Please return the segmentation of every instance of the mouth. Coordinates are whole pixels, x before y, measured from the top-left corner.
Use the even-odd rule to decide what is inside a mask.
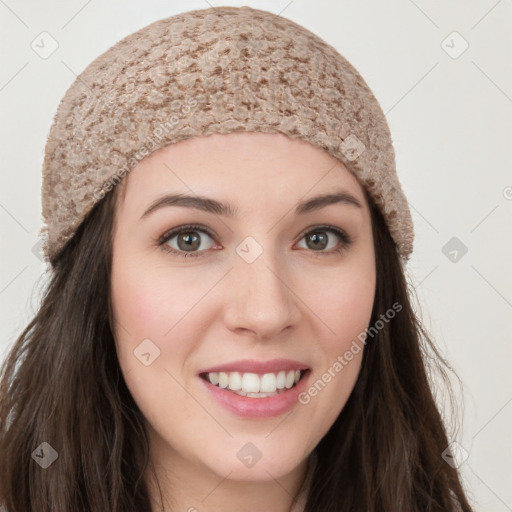
[[[311,370],[307,369],[298,369],[296,370],[282,370],[275,372],[261,373],[234,371],[227,372],[219,371],[205,372],[198,374],[201,378],[213,386],[243,397],[258,399],[272,397],[284,393],[297,386]]]

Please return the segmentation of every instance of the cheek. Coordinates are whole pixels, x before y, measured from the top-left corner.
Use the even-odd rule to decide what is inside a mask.
[[[144,266],[127,265],[117,268],[112,277],[112,299],[115,318],[120,322],[133,337],[142,338],[147,337],[162,340],[165,336],[180,320],[197,300],[197,294],[190,282],[186,283],[188,275],[176,273],[170,278],[166,278],[164,272],[156,268],[151,269]]]
[[[311,309],[319,316],[322,335],[317,337],[317,346],[315,351],[319,356],[317,368],[300,400],[308,409],[311,415],[322,419],[317,431],[325,434],[335,420],[349,398],[359,374],[364,350],[363,335],[371,319],[375,290],[375,275],[371,266],[339,273],[321,288],[322,280],[316,280],[317,285],[316,292],[311,298]]]
[[[312,299],[313,301],[311,309],[316,312],[326,327],[326,334],[323,338],[324,349],[331,354],[346,350],[347,346],[362,332],[366,329],[370,320],[373,306],[375,290],[375,277],[370,268],[367,272],[344,272],[325,283],[323,287],[318,288]],[[322,281],[316,281],[318,285]]]
[[[162,269],[154,268],[148,271],[144,266],[126,265],[114,267],[112,275],[112,298],[118,358],[127,385],[134,399],[150,423],[157,422],[162,413],[161,405],[169,402],[169,396],[181,396],[182,390],[171,376],[178,376],[189,355],[194,349],[197,332],[196,310],[192,307],[197,302],[198,290],[186,284],[186,277],[180,277],[176,272],[171,278],[165,279]],[[192,415],[193,405],[183,399],[179,418],[184,419]],[[150,354],[144,363],[144,356],[146,352]],[[172,289],[181,291],[176,294]]]
[[[158,387],[159,379],[172,384],[173,382],[169,375],[180,375],[187,370],[193,360],[192,356],[204,337],[205,312],[203,299],[217,278],[211,275],[201,278],[197,271],[171,271],[158,265],[140,264],[135,257],[131,262],[122,262],[117,266],[113,265],[112,280],[112,298],[118,359],[123,372],[132,385],[132,394],[137,395],[136,387],[143,386],[147,390]],[[145,366],[140,357],[149,351],[150,355],[145,358],[149,365]]]
[[[374,299],[374,289],[371,287],[364,287],[362,283],[345,283],[342,289],[337,294],[333,293],[330,300],[326,301],[328,305],[327,312],[329,321],[335,334],[333,337],[340,349],[348,344],[366,329],[370,320]]]
[[[173,343],[181,329],[187,324],[179,321],[186,313],[187,306],[193,298],[193,292],[181,283],[164,279],[161,271],[134,264],[113,265],[112,282],[112,300],[118,358],[125,375],[129,373],[131,378],[141,378],[145,381],[158,370],[169,366],[171,352],[176,356],[175,360],[179,360],[179,350],[185,353],[190,348],[180,343]],[[148,351],[150,355],[145,357],[151,367],[146,367],[141,359]],[[179,294],[173,293],[172,288],[181,290]],[[145,371],[151,368],[151,372]]]
[[[118,337],[122,342],[122,346],[126,345],[128,341],[135,343],[145,338],[153,338],[163,328],[163,324],[159,330],[155,324],[155,320],[162,317],[161,309],[158,299],[158,291],[154,287],[151,280],[138,270],[133,272],[127,272],[123,269],[117,269],[112,278],[112,294],[113,310],[116,323],[116,329]]]
[[[352,291],[348,285],[342,294],[333,297],[328,310],[328,321],[334,334],[324,339],[323,351],[327,358],[327,366],[331,373],[335,372],[341,375],[337,380],[338,386],[342,386],[347,391],[351,389],[357,378],[362,360],[364,345],[364,334],[370,321],[373,306],[374,290],[358,288]]]

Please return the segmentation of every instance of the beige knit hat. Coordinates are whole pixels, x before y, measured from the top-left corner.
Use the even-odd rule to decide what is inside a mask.
[[[61,101],[49,132],[43,166],[42,211],[45,224],[41,231],[45,260],[52,263],[90,211],[141,159],[166,145],[196,136],[243,131],[279,133],[311,143],[343,162],[367,191],[382,213],[402,259],[406,261],[411,253],[414,234],[410,211],[397,176],[391,136],[383,111],[366,83],[353,66],[330,45],[303,27],[281,16],[246,7],[216,7],[185,12],[153,23],[122,39],[92,62],[75,80]]]

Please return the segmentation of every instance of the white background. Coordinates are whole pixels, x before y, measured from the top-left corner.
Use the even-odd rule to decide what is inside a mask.
[[[463,382],[462,387],[456,387],[459,408],[453,418],[462,425],[454,439],[470,454],[459,467],[476,510],[484,512],[512,511],[512,337],[509,324],[512,317],[512,170],[512,5],[510,0],[451,1],[401,0],[388,1],[268,0],[242,2],[194,1],[122,1],[66,0],[26,1],[0,0],[0,228],[1,232],[0,299],[0,358],[4,358],[9,348],[37,308],[44,265],[33,252],[42,223],[40,197],[42,159],[46,138],[59,101],[76,76],[94,59],[120,39],[154,21],[187,10],[224,5],[248,5],[282,15],[310,29],[334,47],[356,67],[373,90],[388,118],[395,146],[399,175],[411,207],[416,233],[414,253],[408,266],[411,283],[415,288],[425,324]],[[45,30],[59,43],[56,51],[44,60],[30,46]],[[468,248],[465,255],[458,249],[456,262],[452,247],[441,250],[453,236]],[[457,31],[470,47],[455,59],[465,42],[452,32]]]

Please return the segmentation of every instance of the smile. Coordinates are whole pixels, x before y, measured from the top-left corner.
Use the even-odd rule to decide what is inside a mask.
[[[295,386],[300,380],[305,370],[295,370],[283,371],[266,373],[262,375],[250,372],[212,372],[201,374],[201,377],[207,380],[212,384],[220,388],[228,390],[242,396],[253,398],[263,398],[279,394]]]
[[[279,416],[298,406],[302,407],[298,399],[299,395],[306,387],[312,370],[306,365],[300,362],[287,359],[276,359],[268,361],[242,360],[204,369],[197,374],[206,389],[207,396],[224,409],[231,413],[243,418],[263,418]]]

